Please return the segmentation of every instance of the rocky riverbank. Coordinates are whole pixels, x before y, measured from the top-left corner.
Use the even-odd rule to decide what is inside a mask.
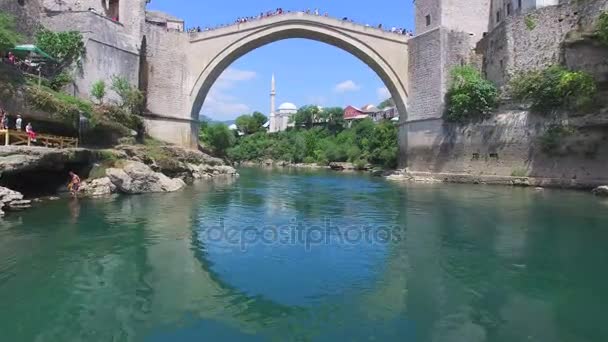
[[[485,175],[476,175],[452,173],[442,173],[416,172],[404,170],[397,170],[389,174],[385,175],[388,180],[404,182],[435,183],[451,183],[474,184],[500,185],[543,188],[560,188],[565,189],[588,190],[593,189],[593,194],[600,196],[608,196],[608,186],[603,185],[608,183],[608,179],[587,179],[583,180],[556,178],[528,177],[505,176]]]
[[[323,165],[315,163],[293,163],[285,161],[276,161],[270,159],[262,161],[247,161],[239,163],[240,166],[251,167],[272,167],[289,168],[312,169],[328,169],[336,171],[368,171],[377,173],[377,169],[374,169],[373,166],[368,164],[364,165],[359,165],[348,162],[332,162],[327,165]]]
[[[23,199],[55,195],[66,191],[66,185],[69,181],[68,172],[73,171],[80,175],[83,181],[80,196],[99,196],[117,193],[128,194],[137,194],[155,192],[171,192],[179,190],[198,179],[209,179],[217,177],[238,177],[236,170],[222,160],[208,155],[202,152],[169,145],[156,144],[152,145],[123,145],[104,150],[80,148],[66,149],[58,149],[35,147],[7,146],[0,149],[0,216],[3,209],[20,210],[30,206],[30,201]]]

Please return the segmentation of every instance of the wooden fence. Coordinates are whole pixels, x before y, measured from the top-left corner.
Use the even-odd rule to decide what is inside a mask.
[[[78,138],[57,136],[42,134],[36,134],[36,141],[31,140],[26,132],[22,131],[3,129],[5,130],[0,130],[0,139],[4,137],[4,146],[14,145],[41,146],[56,148],[63,148],[78,147]]]

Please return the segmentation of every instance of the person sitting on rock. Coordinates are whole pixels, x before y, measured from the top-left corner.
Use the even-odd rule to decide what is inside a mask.
[[[71,179],[69,184],[68,185],[68,189],[72,195],[72,196],[76,196],[76,195],[80,188],[81,182],[81,180],[79,176],[74,173],[75,172],[70,171],[69,173],[70,179]]]

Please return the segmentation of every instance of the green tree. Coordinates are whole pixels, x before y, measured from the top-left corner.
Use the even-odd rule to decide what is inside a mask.
[[[340,107],[331,107],[327,108],[324,108],[318,115],[324,122],[327,128],[333,132],[341,131],[345,125],[344,115],[343,117],[344,110]]]
[[[104,81],[103,80],[99,80],[94,83],[93,84],[91,90],[91,95],[97,100],[99,104],[102,104],[104,98],[106,94],[106,85]]]
[[[482,77],[478,70],[470,66],[461,66],[453,69],[451,73],[451,84],[446,96],[447,100],[446,113],[446,118],[450,121],[463,122],[471,119],[484,117],[490,113],[498,104],[498,90],[493,84]]]
[[[252,117],[255,121],[260,129],[262,128],[264,124],[268,121],[268,118],[263,114],[257,111],[255,111],[252,115]]]
[[[318,107],[313,105],[307,105],[309,106],[304,106],[300,108],[297,112],[291,119],[294,123],[296,127],[304,127],[308,129],[312,128],[314,124],[315,120],[319,118],[319,113],[320,111]]]
[[[228,149],[234,145],[236,139],[234,133],[229,129],[227,125],[223,124],[206,124],[201,127],[201,139],[204,143],[212,148],[214,152],[221,156],[225,156]]]
[[[4,13],[0,12],[0,52],[3,53],[12,48],[22,39],[21,35],[16,32],[14,19],[11,15]]]
[[[79,63],[81,58],[85,52],[85,46],[81,32],[76,31],[54,32],[46,29],[42,29],[36,33],[36,43],[38,47],[56,59],[59,63],[58,72],[62,71],[66,67],[71,65],[75,62]]]

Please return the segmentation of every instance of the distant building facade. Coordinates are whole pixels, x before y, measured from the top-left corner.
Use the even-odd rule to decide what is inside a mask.
[[[146,22],[152,24],[166,28],[168,30],[172,30],[182,32],[185,30],[185,24],[184,20],[173,16],[163,12],[157,11],[146,11]]]
[[[344,110],[344,118],[349,124],[355,121],[370,118],[375,122],[379,122],[385,120],[393,120],[399,118],[399,114],[396,107],[388,107],[383,109],[379,109],[372,105],[367,105],[361,108],[355,107],[349,104]]]

